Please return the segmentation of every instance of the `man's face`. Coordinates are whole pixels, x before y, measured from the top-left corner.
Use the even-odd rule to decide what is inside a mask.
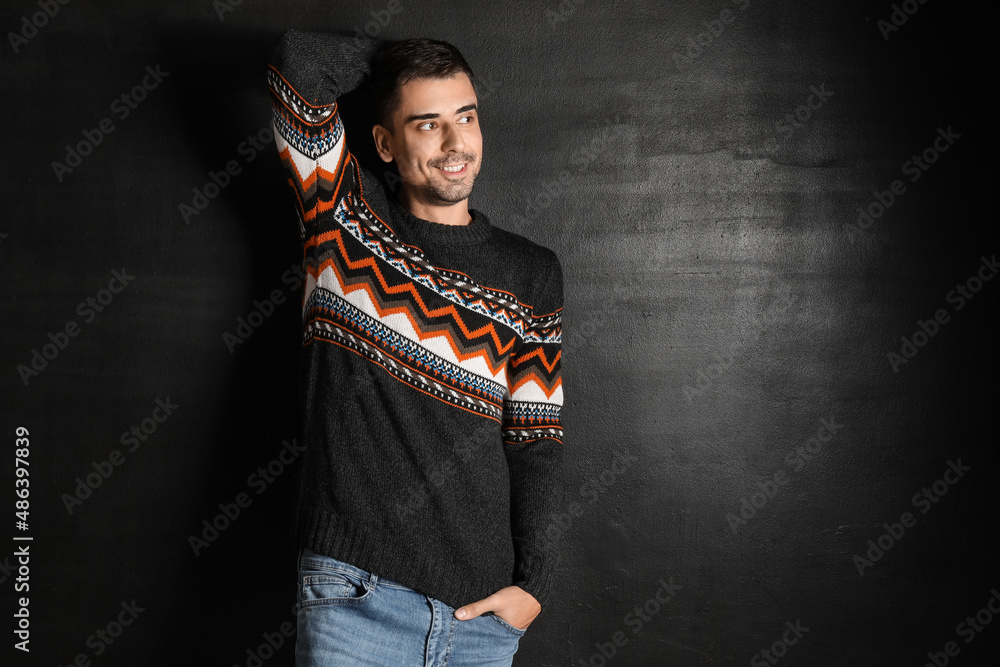
[[[481,164],[482,138],[479,126],[476,95],[467,74],[460,73],[450,78],[422,78],[409,81],[400,88],[401,106],[395,113],[392,135],[378,124],[374,130],[376,145],[384,161],[395,159],[405,190],[409,196],[429,205],[446,206],[468,199]],[[444,171],[443,167],[461,167],[457,172]]]

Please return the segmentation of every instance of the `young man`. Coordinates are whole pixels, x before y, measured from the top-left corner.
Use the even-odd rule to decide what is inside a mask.
[[[548,601],[556,558],[557,529],[548,517],[562,505],[561,347],[562,269],[555,252],[492,224],[485,214],[467,205],[483,157],[474,76],[461,54],[449,43],[424,39],[376,42],[330,34],[290,30],[279,40],[268,66],[275,140],[294,195],[304,248],[302,391],[304,456],[300,464],[294,529],[299,545],[297,665],[510,665],[521,635]],[[395,161],[402,181],[397,201],[348,149],[336,99],[372,76],[375,146],[383,162]]]

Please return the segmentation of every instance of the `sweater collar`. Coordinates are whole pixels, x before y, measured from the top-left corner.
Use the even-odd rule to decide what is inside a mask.
[[[395,197],[389,197],[396,223],[403,228],[399,230],[405,236],[404,240],[425,241],[448,244],[470,244],[483,242],[491,235],[492,226],[487,216],[476,209],[468,209],[473,221],[465,225],[451,225],[430,221],[417,217],[399,203]]]

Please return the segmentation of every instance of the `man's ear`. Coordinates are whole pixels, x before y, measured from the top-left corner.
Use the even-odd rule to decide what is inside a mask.
[[[381,159],[388,164],[394,160],[392,135],[385,127],[380,124],[375,124],[372,129],[374,143],[377,151]]]

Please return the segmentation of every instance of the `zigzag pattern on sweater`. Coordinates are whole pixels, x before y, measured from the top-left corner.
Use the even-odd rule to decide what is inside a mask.
[[[307,345],[315,339],[336,343],[363,355],[399,379],[424,392],[463,408],[501,420],[505,387],[499,383],[489,381],[439,357],[360,311],[345,300],[321,288],[316,288],[310,298],[309,320],[305,332],[305,341]]]
[[[505,397],[526,399],[524,407],[511,417],[513,423],[538,426],[544,414],[551,423],[555,410],[531,405],[531,398],[547,403],[561,390],[557,351],[555,359],[547,359],[544,343],[560,343],[559,313],[533,320],[529,308],[503,290],[484,288],[460,273],[439,269],[428,263],[419,249],[402,243],[370,212],[354,211],[347,203],[357,199],[345,197],[333,216],[338,225],[307,240],[309,279],[303,312],[306,343],[318,338],[353,348],[406,382],[453,404],[500,419]],[[331,330],[334,326],[351,333],[353,341]]]

